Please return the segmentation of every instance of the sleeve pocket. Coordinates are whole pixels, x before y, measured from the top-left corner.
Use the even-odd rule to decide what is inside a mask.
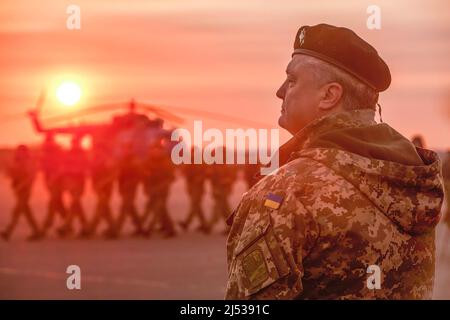
[[[259,213],[253,214],[251,219],[247,219],[240,238],[235,250],[236,272],[238,276],[238,285],[240,293],[246,297],[248,297],[269,286],[281,278],[289,274],[289,267],[280,244],[276,237],[270,224],[270,217],[268,212],[264,212],[263,214]]]

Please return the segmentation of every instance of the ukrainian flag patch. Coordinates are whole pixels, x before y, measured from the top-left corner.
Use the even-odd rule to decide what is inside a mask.
[[[280,196],[272,193],[269,193],[266,198],[265,203],[264,201],[264,206],[274,209],[278,209],[280,206],[283,199],[284,198]]]

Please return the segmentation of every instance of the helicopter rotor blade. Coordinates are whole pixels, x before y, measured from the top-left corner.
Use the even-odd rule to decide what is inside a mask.
[[[188,115],[207,118],[211,120],[236,124],[236,123],[247,126],[252,127],[264,128],[273,126],[268,124],[256,121],[245,119],[224,114],[209,111],[183,107],[165,106],[157,106],[164,110],[170,109],[168,110],[175,110],[180,113]]]
[[[162,108],[150,104],[138,103],[138,107],[147,111],[149,111],[153,113],[157,116],[174,124],[182,124],[185,120],[179,116],[172,113]]]
[[[123,109],[127,106],[128,102],[120,102],[118,103],[114,103],[98,105],[81,109],[77,111],[69,113],[61,114],[57,115],[49,116],[44,120],[47,122],[57,122],[66,120],[70,120],[84,116],[99,113],[106,112],[114,110]]]

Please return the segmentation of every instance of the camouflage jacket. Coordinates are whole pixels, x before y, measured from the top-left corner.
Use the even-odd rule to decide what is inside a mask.
[[[265,177],[244,194],[232,217],[233,223],[227,242],[228,271],[229,275],[225,299],[418,299],[431,298],[434,277],[435,259],[434,228],[439,221],[443,195],[439,158],[434,152],[414,147],[409,141],[386,124],[378,124],[373,120],[374,112],[366,110],[339,113],[316,120],[301,131],[290,141],[280,149],[280,160],[286,163],[271,175]],[[378,265],[381,275],[380,289],[370,289],[368,267]],[[282,154],[288,150],[289,158]]]

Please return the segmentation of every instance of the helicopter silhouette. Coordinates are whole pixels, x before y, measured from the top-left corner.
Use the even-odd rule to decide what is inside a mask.
[[[30,120],[35,131],[44,135],[76,137],[81,140],[88,135],[91,139],[92,146],[100,145],[109,147],[113,156],[126,145],[132,145],[133,152],[140,156],[144,154],[148,146],[159,141],[169,149],[175,144],[170,141],[171,132],[184,123],[187,117],[198,119],[208,119],[219,122],[236,124],[246,127],[270,127],[270,125],[249,119],[244,119],[231,115],[191,108],[174,106],[167,106],[138,102],[133,99],[127,101],[108,103],[86,107],[79,110],[58,115],[48,116],[43,119],[41,115],[46,96],[46,91],[42,90],[34,107],[26,113]],[[115,112],[109,122],[95,123],[87,123],[56,125],[59,123],[68,120],[72,121],[92,115]],[[23,119],[23,114],[0,115],[0,122],[8,122]],[[49,128],[48,124],[56,124]]]

